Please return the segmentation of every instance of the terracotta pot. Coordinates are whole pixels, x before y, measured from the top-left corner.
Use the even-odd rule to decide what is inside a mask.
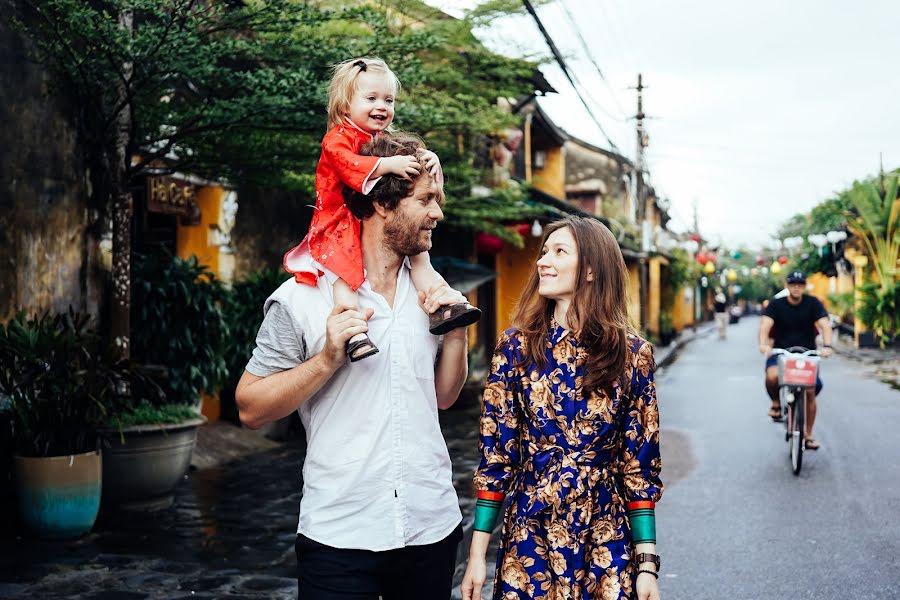
[[[102,467],[100,451],[54,457],[31,457],[15,456],[15,473],[19,511],[26,526],[39,537],[51,539],[62,539],[78,537],[90,531],[94,524],[99,510],[101,495]]]

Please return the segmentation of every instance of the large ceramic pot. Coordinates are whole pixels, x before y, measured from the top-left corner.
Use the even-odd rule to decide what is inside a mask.
[[[103,503],[136,510],[156,510],[169,507],[173,501],[175,488],[189,467],[196,440],[198,427],[207,421],[201,416],[177,424],[169,425],[136,425],[117,430],[106,430],[101,432],[108,445],[104,445],[103,478]]]
[[[19,510],[25,525],[39,537],[51,539],[62,539],[78,537],[90,531],[97,517],[100,505],[102,473],[100,451],[54,457],[33,457],[15,456],[15,475]]]

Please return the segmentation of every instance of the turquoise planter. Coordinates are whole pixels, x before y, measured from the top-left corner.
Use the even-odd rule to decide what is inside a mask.
[[[90,531],[97,517],[100,505],[102,468],[100,451],[59,457],[38,458],[15,456],[15,470],[19,508],[23,523],[37,536],[48,539],[64,539],[78,537]]]

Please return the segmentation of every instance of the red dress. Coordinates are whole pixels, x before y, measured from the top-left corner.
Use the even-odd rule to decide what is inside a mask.
[[[324,266],[350,285],[356,291],[365,279],[360,238],[360,223],[345,206],[342,192],[345,185],[361,193],[368,193],[375,182],[369,179],[381,158],[372,156],[362,156],[358,154],[362,145],[372,139],[372,135],[354,126],[341,124],[334,127],[323,137],[322,150],[316,171],[316,206],[308,233],[300,244],[286,253],[284,257],[284,268],[295,276],[297,282],[315,285],[322,273],[314,263]]]

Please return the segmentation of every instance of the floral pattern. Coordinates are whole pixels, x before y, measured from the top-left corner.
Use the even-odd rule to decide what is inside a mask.
[[[631,536],[625,508],[627,502],[642,500],[658,501],[663,490],[660,474],[659,429],[652,346],[636,336],[630,336],[624,388],[615,383],[612,395],[599,391],[584,399],[581,388],[586,352],[574,335],[554,322],[547,340],[547,363],[542,370],[520,366],[526,338],[514,329],[501,335],[484,392],[480,433],[481,463],[474,477],[477,490],[504,493],[507,497],[493,596],[495,600],[538,598],[548,600],[614,600],[634,598]]]

